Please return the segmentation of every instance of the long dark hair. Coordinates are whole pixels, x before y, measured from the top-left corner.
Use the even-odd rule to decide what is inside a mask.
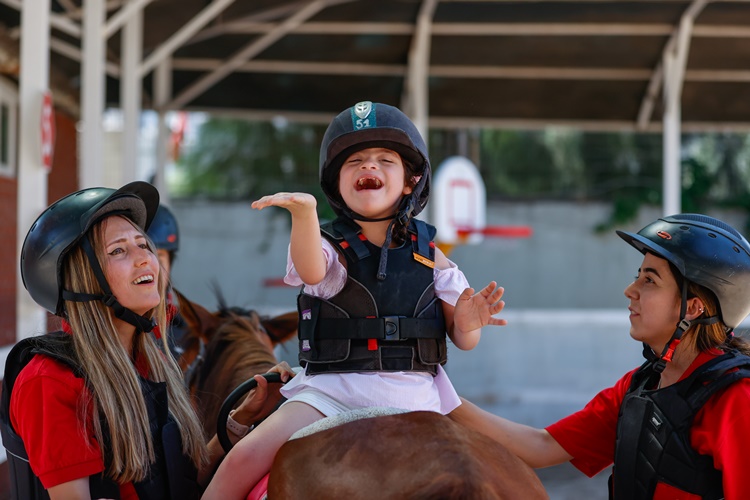
[[[423,169],[419,169],[416,165],[402,156],[401,155],[402,164],[403,162],[405,184],[411,188],[414,189],[418,182],[421,175],[423,175]],[[404,226],[397,220],[394,222],[392,230],[392,239],[398,246],[409,240],[408,239],[408,226],[411,219],[410,215]]]

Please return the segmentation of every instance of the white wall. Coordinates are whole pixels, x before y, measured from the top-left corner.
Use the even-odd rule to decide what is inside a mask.
[[[641,345],[630,338],[627,305],[623,290],[637,272],[642,256],[612,232],[597,236],[592,228],[607,217],[608,207],[603,204],[542,203],[492,204],[487,212],[488,225],[531,225],[534,237],[522,240],[487,239],[478,246],[457,247],[450,255],[477,289],[494,278],[505,287],[507,308],[502,315],[510,321],[506,327],[486,327],[478,348],[467,352],[451,348],[446,368],[458,392],[485,409],[531,425],[544,426],[582,407],[601,389],[611,385],[627,371],[642,364]],[[174,270],[174,285],[190,298],[211,309],[217,304],[209,284],[215,279],[223,291],[229,305],[251,307],[268,315],[295,309],[296,289],[263,286],[264,279],[284,276],[288,238],[288,215],[282,210],[251,211],[248,203],[234,204],[186,203],[177,201],[172,204],[180,223],[182,242]],[[621,229],[636,231],[659,216],[658,209],[644,210],[637,221]],[[296,365],[296,342],[291,342],[276,354]],[[745,219],[738,213],[713,214],[740,229]]]

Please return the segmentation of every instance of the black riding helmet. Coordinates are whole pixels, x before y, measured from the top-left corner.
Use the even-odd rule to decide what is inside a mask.
[[[322,140],[320,152],[320,176],[322,189],[330,205],[337,215],[345,215],[351,218],[366,221],[371,220],[353,212],[346,206],[339,193],[338,186],[338,176],[340,168],[347,157],[358,150],[375,147],[387,148],[397,152],[405,159],[415,165],[421,177],[410,195],[404,197],[395,216],[403,221],[420,213],[428,202],[431,171],[426,144],[416,127],[408,117],[397,108],[385,104],[362,101],[340,113],[329,125]]]
[[[62,317],[66,316],[64,300],[83,301],[100,300],[114,309],[117,316],[145,331],[150,331],[151,322],[122,307],[113,297],[88,238],[89,231],[94,224],[107,216],[117,214],[125,216],[146,232],[153,219],[159,204],[159,194],[155,187],[145,182],[133,182],[117,190],[106,188],[87,188],[71,194],[55,202],[40,215],[31,227],[23,243],[20,265],[23,283],[34,301],[52,313]],[[87,254],[104,294],[99,296],[63,290],[63,264],[67,256],[78,244],[82,245]]]
[[[730,331],[738,326],[750,312],[750,244],[742,235],[729,225],[717,219],[699,214],[679,214],[661,218],[635,233],[616,231],[620,237],[642,253],[650,252],[665,259],[676,267],[683,276],[681,318],[673,339],[678,339],[691,324],[715,322],[720,319]],[[685,320],[687,293],[687,281],[691,281],[712,291],[718,300],[719,318],[703,318],[690,322]]]
[[[152,221],[147,233],[158,249],[162,249],[171,252],[176,252],[179,248],[179,230],[176,218],[170,209],[165,204],[160,204]]]

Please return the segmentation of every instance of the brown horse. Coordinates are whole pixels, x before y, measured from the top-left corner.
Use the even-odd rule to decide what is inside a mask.
[[[274,461],[268,486],[269,498],[290,499],[324,498],[339,499],[411,498],[418,499],[548,499],[540,481],[532,469],[499,444],[439,414],[432,412],[412,412],[355,421],[288,442],[279,451]],[[205,416],[204,429],[208,436],[216,432],[216,418],[222,403],[233,389],[256,373],[265,373],[277,363],[272,347],[294,335],[298,325],[297,312],[263,320],[253,311],[244,312],[221,305],[218,312],[213,313],[179,295],[181,313],[190,327],[190,333],[183,341],[182,366],[189,371],[191,366],[198,366],[190,384],[191,391]],[[205,344],[204,353],[200,354],[201,341]]]
[[[285,443],[277,454],[273,463],[268,484],[268,498],[293,500],[313,498],[374,500],[399,498],[418,499],[515,499],[532,500],[549,498],[542,484],[532,469],[500,444],[436,412],[412,412],[357,420]]]
[[[278,363],[274,353],[274,347],[297,335],[298,313],[292,312],[271,318],[259,316],[255,311],[227,307],[219,296],[219,311],[212,313],[176,291],[180,304],[180,312],[188,327],[187,332],[180,341],[181,357],[179,364],[186,376],[186,382],[203,419],[204,431],[208,437],[216,432],[216,418],[223,402],[233,389],[256,374],[265,373]],[[281,397],[275,392],[275,398]]]

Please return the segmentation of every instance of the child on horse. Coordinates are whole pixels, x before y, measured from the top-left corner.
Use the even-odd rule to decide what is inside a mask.
[[[268,470],[278,449],[296,431],[324,417],[359,408],[378,406],[449,413],[461,403],[442,366],[447,360],[446,334],[459,349],[470,350],[477,345],[483,325],[504,325],[507,321],[492,317],[503,309],[502,290],[493,281],[476,294],[462,273],[433,243],[435,229],[415,217],[428,202],[431,171],[426,146],[415,125],[397,108],[365,100],[344,111],[331,122],[323,138],[320,153],[320,175],[323,191],[338,218],[320,227],[314,196],[304,193],[279,193],[261,198],[251,205],[259,210],[273,205],[290,210],[292,221],[286,283],[304,286],[298,298],[300,359],[305,369],[281,390],[288,401],[230,451],[206,492],[206,498],[242,498]]]
[[[720,220],[700,214],[681,214],[658,219],[636,233],[618,231],[618,236],[645,255],[634,281],[623,291],[629,300],[631,338],[643,343],[646,363],[624,375],[614,386],[603,390],[583,409],[541,430],[505,420],[469,404],[461,405],[450,417],[495,439],[533,467],[545,467],[568,461],[590,477],[614,463],[610,484],[610,499],[747,499],[746,453],[750,442],[750,429],[745,422],[750,411],[750,344],[732,333],[750,312],[750,245],[740,233]]]

